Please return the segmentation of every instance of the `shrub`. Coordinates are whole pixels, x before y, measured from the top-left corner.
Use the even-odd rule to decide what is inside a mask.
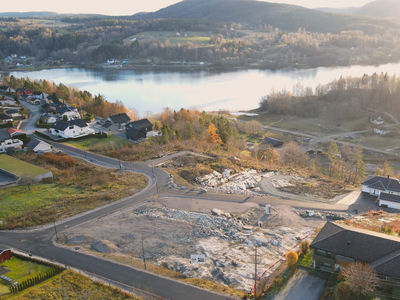
[[[78,164],[77,160],[71,157],[66,155],[62,155],[51,153],[46,153],[38,157],[48,163],[49,163],[65,169],[66,168],[72,167]]]
[[[298,259],[298,254],[294,251],[290,251],[286,254],[286,258],[288,266],[290,266],[290,267],[295,265]]]
[[[306,255],[309,249],[309,247],[311,243],[309,240],[303,240],[300,244],[300,249],[304,256],[305,255]]]
[[[336,300],[351,300],[352,298],[351,292],[351,288],[349,284],[347,282],[343,281],[336,286],[334,293],[335,297]]]

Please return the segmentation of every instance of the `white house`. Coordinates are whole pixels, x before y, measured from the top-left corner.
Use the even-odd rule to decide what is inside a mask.
[[[68,121],[76,119],[80,119],[81,117],[77,109],[75,108],[70,106],[64,105],[58,110],[57,111],[58,116],[62,119],[66,116]]]
[[[131,121],[129,117],[128,117],[126,113],[121,113],[107,117],[107,121],[109,121],[113,124],[116,124],[120,127],[118,128],[123,128]]]
[[[54,123],[50,126],[50,128],[52,135],[57,136],[63,138],[74,138],[91,134],[95,133],[94,132],[94,130],[89,128],[89,125],[84,121],[80,119],[74,119],[76,120],[66,121],[58,121]]]
[[[381,192],[378,199],[378,204],[379,206],[391,208],[396,209],[400,209],[400,196],[395,194],[392,194]]]
[[[53,115],[55,114],[49,113],[43,113],[45,114],[41,115],[40,119],[41,119],[43,123],[48,124],[52,124],[57,121],[57,116]]]
[[[51,152],[52,150],[52,146],[44,141],[39,140],[35,138],[32,138],[26,145],[26,147],[36,153],[40,153]]]
[[[6,110],[5,113],[13,118],[18,118],[23,116],[20,114],[20,110],[18,109],[8,109],[10,110]]]
[[[6,99],[2,99],[1,101],[0,99],[0,104],[4,106],[16,106],[16,102],[13,100]]]
[[[389,129],[387,129],[383,127],[379,128],[374,128],[374,132],[381,135],[385,135],[391,132],[391,130]]]
[[[387,194],[396,195],[400,195],[400,184],[398,179],[388,177],[370,175],[361,183],[362,187],[362,191],[371,195],[379,196],[382,192]]]
[[[374,117],[370,117],[370,122],[377,125],[381,125],[384,124],[384,120],[379,116],[375,117],[377,116],[372,116]]]
[[[10,116],[6,114],[0,114],[0,121],[4,123],[13,122],[13,118]]]
[[[3,128],[4,129],[0,129],[0,153],[8,152],[6,151],[9,149],[14,149],[12,150],[21,149],[23,144],[23,143],[21,140],[17,139],[13,139],[7,129]]]

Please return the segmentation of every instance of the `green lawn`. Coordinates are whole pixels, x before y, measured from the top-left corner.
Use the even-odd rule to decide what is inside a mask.
[[[192,42],[198,45],[204,45],[209,44],[210,38],[206,32],[188,32],[188,37],[181,36],[180,38],[175,36],[176,32],[168,31],[148,31],[146,32],[142,32],[133,36],[127,38],[123,40],[124,44],[131,44],[130,39],[135,38],[142,38],[145,40],[153,37],[155,38],[157,37],[163,44],[167,40],[169,40],[171,44],[174,44],[188,42]]]
[[[24,175],[22,174],[27,174],[30,176],[35,176],[49,172],[48,171],[48,170],[38,167],[20,160],[5,154],[1,154],[0,157],[0,168],[10,172],[19,176]]]
[[[82,190],[73,186],[65,186],[58,184],[36,184],[29,187],[31,188],[30,192],[27,186],[16,186],[0,190],[0,220],[3,220],[14,217],[19,216],[34,210],[51,205],[55,202],[62,200],[69,197],[73,198],[82,193]]]
[[[300,266],[309,267],[309,269],[312,265],[313,261],[313,251],[310,250],[305,256],[301,255],[299,257],[297,264]]]
[[[89,150],[95,148],[103,148],[111,146],[118,148],[122,146],[127,143],[128,143],[128,140],[118,137],[114,135],[110,134],[106,139],[95,139],[91,138],[82,140],[72,141],[67,142],[66,144],[79,148],[83,150]]]
[[[14,257],[0,265],[6,266],[6,270],[7,269],[11,271],[5,275],[13,280],[13,282],[22,282],[27,279],[31,278],[41,273],[45,273],[52,268],[50,267],[29,261],[24,260]],[[8,286],[2,281],[0,281],[0,295],[9,293]]]

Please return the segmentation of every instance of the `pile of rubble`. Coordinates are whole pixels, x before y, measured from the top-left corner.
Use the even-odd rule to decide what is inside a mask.
[[[225,169],[222,174],[216,171],[214,171],[210,174],[205,175],[196,179],[196,181],[202,185],[203,187],[208,188],[215,192],[230,194],[239,194],[260,195],[262,191],[258,188],[258,184],[262,178],[271,176],[273,172],[264,173],[260,173],[253,169],[246,169],[242,172],[231,174],[233,171],[229,169]]]
[[[351,216],[351,214],[340,212],[323,211],[305,210],[306,211],[301,211],[299,215],[304,218],[310,217],[322,219],[331,220],[344,220]]]

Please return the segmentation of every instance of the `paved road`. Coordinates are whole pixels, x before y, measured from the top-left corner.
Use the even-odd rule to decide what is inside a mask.
[[[29,118],[28,118],[22,122],[21,127],[27,134],[30,134],[37,130],[36,123],[39,117],[43,112],[43,110],[40,105],[32,105],[24,101],[20,101],[20,103],[30,111],[30,113]]]

